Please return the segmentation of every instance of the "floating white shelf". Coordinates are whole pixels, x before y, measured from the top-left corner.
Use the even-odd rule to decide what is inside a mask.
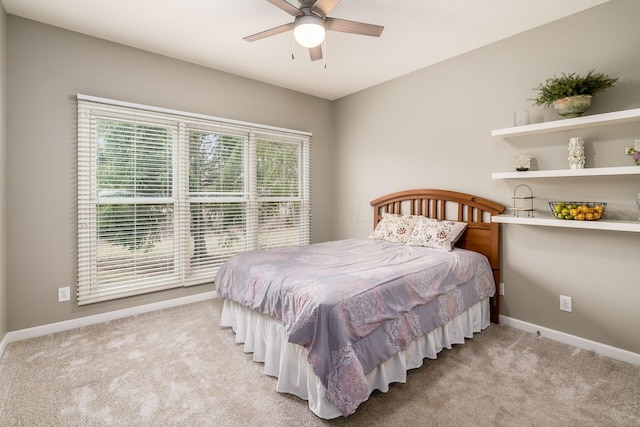
[[[632,122],[640,121],[640,108],[620,111],[559,120],[508,128],[492,130],[492,136],[499,136],[505,138],[539,134],[569,130]]]
[[[495,172],[491,174],[492,179],[520,179],[539,178],[562,177],[598,176],[629,175],[640,175],[640,166],[629,166],[625,167],[609,167],[595,168],[573,169],[549,170],[517,172],[519,171],[507,172]]]
[[[640,221],[610,220],[603,219],[596,221],[588,221],[566,220],[558,219],[550,216],[536,217],[518,217],[502,214],[504,215],[492,216],[492,222],[510,224],[532,225],[537,226],[558,227],[617,231],[636,232],[640,232]]]
[[[635,122],[640,122],[640,108],[554,121],[502,129],[492,130],[492,136],[507,138],[548,133]],[[535,217],[522,217],[505,214],[492,217],[492,221],[498,223],[570,228],[634,232],[640,233],[640,221],[602,219],[597,221],[562,220],[554,217],[549,213],[546,215],[538,213]],[[576,169],[529,171],[495,172],[491,174],[492,179],[520,179],[566,177],[630,175],[640,175],[640,166],[630,166],[626,167],[607,167]]]

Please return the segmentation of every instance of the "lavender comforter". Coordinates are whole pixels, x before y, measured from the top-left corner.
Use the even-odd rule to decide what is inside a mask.
[[[422,336],[445,323],[485,297],[494,296],[495,288],[491,267],[486,257],[478,253],[457,248],[450,252],[363,238],[329,242],[304,246],[247,252],[231,257],[218,271],[215,281],[219,295],[282,321],[291,342],[305,347],[308,361],[326,388],[328,395],[344,416],[351,414],[369,395],[365,375],[375,367]]]

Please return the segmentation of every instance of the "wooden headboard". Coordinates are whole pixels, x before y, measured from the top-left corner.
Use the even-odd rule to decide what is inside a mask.
[[[374,209],[374,230],[384,213],[419,215],[442,220],[451,220],[468,223],[467,229],[455,246],[482,253],[488,258],[493,271],[496,287],[496,295],[493,299],[491,314],[491,322],[498,323],[499,308],[500,254],[500,229],[498,223],[491,222],[491,216],[500,214],[505,210],[504,206],[477,196],[452,191],[432,189],[417,189],[393,193],[376,199],[370,202]]]

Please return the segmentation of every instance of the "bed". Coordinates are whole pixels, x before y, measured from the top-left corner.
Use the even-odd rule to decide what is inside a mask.
[[[353,414],[375,389],[386,392],[392,382],[405,382],[407,371],[421,366],[425,358],[435,359],[441,350],[458,344],[498,321],[499,301],[496,290],[499,282],[499,224],[491,222],[491,217],[504,211],[505,207],[480,197],[452,191],[421,189],[398,192],[373,200],[373,231],[370,236],[302,246],[248,252],[234,256],[225,262],[216,275],[216,288],[224,302],[220,325],[233,329],[237,343],[243,343],[245,352],[252,353],[255,361],[264,363],[264,373],[277,378],[276,391],[293,394],[307,401],[312,412],[321,418],[330,419]]]

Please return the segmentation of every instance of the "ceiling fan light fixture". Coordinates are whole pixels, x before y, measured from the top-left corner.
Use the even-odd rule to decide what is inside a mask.
[[[306,15],[295,17],[294,38],[301,46],[308,48],[312,48],[321,44],[325,37],[325,32],[324,21],[320,16]]]

